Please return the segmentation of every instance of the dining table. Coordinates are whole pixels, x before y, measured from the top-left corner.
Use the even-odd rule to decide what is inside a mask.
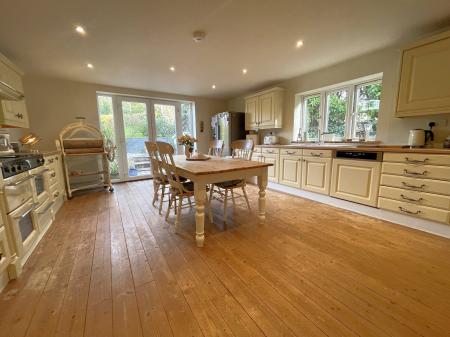
[[[227,157],[216,157],[212,156],[209,160],[195,161],[186,159],[185,155],[175,155],[173,158],[179,175],[192,181],[194,186],[196,233],[196,243],[198,247],[203,247],[205,239],[204,225],[205,217],[205,204],[207,196],[206,190],[208,185],[215,183],[233,180],[246,179],[257,176],[257,185],[259,189],[258,196],[258,216],[260,224],[264,224],[266,215],[266,189],[268,181],[268,167],[274,164]]]

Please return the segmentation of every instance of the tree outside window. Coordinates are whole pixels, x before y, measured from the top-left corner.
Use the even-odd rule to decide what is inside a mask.
[[[311,140],[318,139],[319,125],[320,118],[321,98],[320,94],[315,96],[312,96],[305,98],[304,110],[305,122],[305,129],[307,136],[307,140]]]

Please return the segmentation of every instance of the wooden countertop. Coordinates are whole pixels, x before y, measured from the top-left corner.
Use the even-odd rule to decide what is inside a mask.
[[[394,152],[409,153],[441,154],[445,154],[450,155],[450,149],[438,148],[413,148],[405,147],[398,145],[366,145],[360,144],[326,145],[328,144],[320,145],[313,145],[290,144],[286,145],[256,145],[255,148],[275,148],[298,149],[312,149],[335,150],[362,151]]]

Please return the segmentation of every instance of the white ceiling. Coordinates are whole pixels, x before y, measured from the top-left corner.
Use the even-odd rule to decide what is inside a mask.
[[[241,92],[292,77],[402,41],[411,36],[428,32],[447,24],[450,13],[450,0],[275,0],[157,0],[126,1],[122,0],[38,0],[1,0],[0,39],[0,50],[29,73],[118,86],[199,96],[229,97]],[[205,30],[208,37],[200,44],[194,44],[191,33],[197,29]],[[76,24],[84,26],[88,34],[83,38],[73,31]],[[297,50],[294,45],[298,39],[304,39],[304,46]],[[87,61],[95,65],[92,71],[86,67]],[[176,73],[169,72],[170,65],[176,66]],[[248,75],[242,75],[243,67],[248,68]],[[217,87],[216,91],[211,89],[213,82]]]

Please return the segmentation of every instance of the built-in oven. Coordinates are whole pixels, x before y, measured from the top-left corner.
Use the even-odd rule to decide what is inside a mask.
[[[4,182],[2,192],[4,198],[6,213],[10,213],[29,200],[34,198],[33,177],[29,172],[24,172],[17,175],[4,179]]]
[[[36,206],[36,204],[32,197],[24,203],[13,211],[8,214],[8,226],[9,226],[14,238],[14,243],[16,247],[17,255],[21,257],[25,256],[31,249],[33,244],[38,237],[39,229],[38,223],[34,221],[32,213]]]
[[[30,171],[30,172],[34,179],[34,191],[36,199],[39,206],[43,204],[50,199],[51,199],[50,195],[50,176],[49,178],[50,170],[47,168],[42,166],[34,169]]]

